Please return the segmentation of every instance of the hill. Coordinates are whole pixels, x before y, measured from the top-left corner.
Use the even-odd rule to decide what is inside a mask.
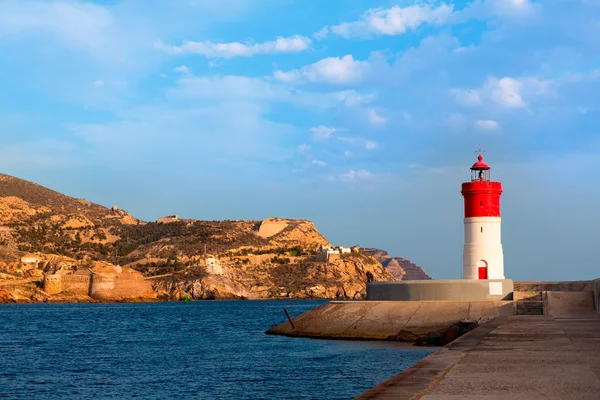
[[[158,294],[164,298],[180,298],[187,293],[195,298],[364,298],[367,275],[376,280],[390,280],[394,279],[374,257],[357,249],[347,253],[326,252],[333,247],[317,230],[312,221],[271,218],[262,221],[203,221],[182,219],[172,216],[153,222],[142,221],[115,207],[109,208],[81,199],[75,199],[27,181],[0,174],[0,280],[16,282],[25,279],[30,291],[43,286],[44,274],[74,274],[85,269],[107,270],[100,265],[116,265],[130,268],[144,275]]]

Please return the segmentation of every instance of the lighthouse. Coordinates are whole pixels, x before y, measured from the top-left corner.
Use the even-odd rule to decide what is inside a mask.
[[[502,183],[491,181],[489,165],[483,161],[483,156],[479,155],[478,160],[471,168],[471,180],[462,184],[462,194],[464,198],[464,240],[463,263],[463,279],[505,279],[504,272],[503,250],[501,240],[500,197],[502,193]]]
[[[479,155],[476,163],[471,166],[471,180],[462,184],[462,194],[464,198],[464,242],[462,279],[444,280],[394,281],[375,281],[367,283],[367,300],[380,301],[470,301],[511,300],[515,282],[504,277],[504,260],[501,233],[500,199],[502,192],[502,184],[491,180],[489,165],[483,161],[483,156]]]

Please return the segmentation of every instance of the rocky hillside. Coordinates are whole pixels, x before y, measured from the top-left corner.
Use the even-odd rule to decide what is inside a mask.
[[[116,207],[108,208],[80,199],[75,199],[23,180],[0,174],[0,291],[15,288],[24,281],[28,285],[23,297],[42,287],[42,278],[58,269],[73,274],[98,264],[128,267],[144,275],[161,298],[179,298],[187,294],[195,298],[250,298],[360,298],[364,296],[367,277],[377,280],[394,280],[374,257],[355,249],[350,253],[326,255],[331,246],[310,221],[272,218],[261,221],[203,221],[179,219],[173,216],[157,222],[145,222]]]
[[[361,249],[366,253],[371,255],[379,261],[386,270],[388,272],[394,276],[398,280],[431,280],[432,278],[419,266],[413,263],[409,260],[401,257],[393,257],[389,256],[388,252],[383,250],[372,248]]]

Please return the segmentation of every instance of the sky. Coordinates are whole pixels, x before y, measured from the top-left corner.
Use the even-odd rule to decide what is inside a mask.
[[[492,179],[503,181],[502,212],[506,277],[518,280],[574,280],[600,277],[597,247],[600,239],[600,0],[369,1],[365,0],[159,0],[50,1],[1,0],[0,11],[0,172],[30,180],[58,191],[108,206],[116,205],[147,221],[169,214],[203,220],[283,218],[308,218],[334,245],[377,247],[417,263],[437,280],[462,277],[463,215],[460,184],[467,179],[480,147],[492,169]]]

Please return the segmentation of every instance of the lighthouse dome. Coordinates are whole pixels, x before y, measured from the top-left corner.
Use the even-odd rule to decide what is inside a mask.
[[[489,170],[491,169],[489,165],[483,161],[483,159],[482,155],[480,155],[478,156],[478,160],[471,168],[471,170]]]

